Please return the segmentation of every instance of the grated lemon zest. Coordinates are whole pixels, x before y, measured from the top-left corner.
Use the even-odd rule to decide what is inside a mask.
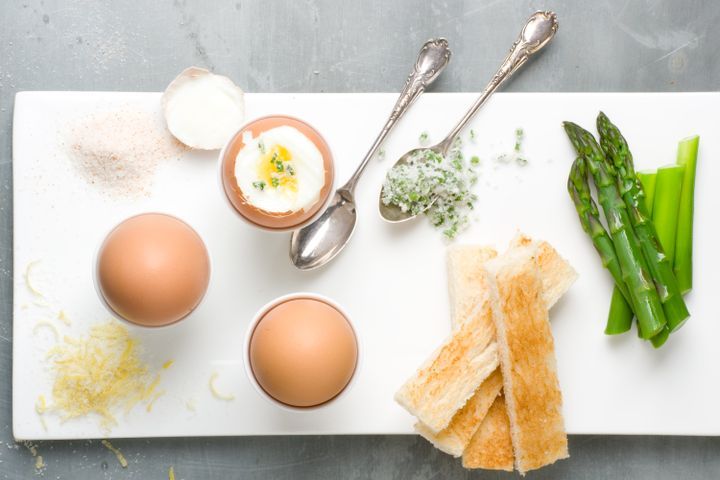
[[[57,329],[53,324],[46,320],[39,320],[32,330],[33,335],[37,335],[39,330],[44,327],[49,329],[53,334],[56,343],[59,341],[60,335]]]
[[[168,360],[162,365],[162,369],[167,369],[171,367],[173,365],[174,361],[172,360]]]
[[[194,399],[188,399],[185,403],[186,409],[190,411],[195,412],[196,411]]]
[[[152,408],[157,399],[164,395],[167,392],[164,390],[160,390],[162,391],[157,392],[146,406],[146,410],[149,414],[152,410]]]
[[[60,414],[63,421],[92,414],[99,414],[101,427],[107,430],[118,422],[112,412],[124,407],[125,411],[129,411],[138,404],[150,401],[155,389],[160,381],[160,376],[152,377],[147,365],[143,363],[139,356],[137,340],[131,337],[126,327],[116,322],[113,321],[93,326],[86,337],[75,338],[64,336],[64,342],[50,349],[47,355],[53,357],[52,368],[55,376],[52,390],[53,408]]]
[[[224,394],[218,391],[215,386],[215,381],[219,375],[216,371],[211,376],[209,380],[209,387],[212,393],[216,398],[227,401],[231,401],[235,399],[235,396],[231,394]]]
[[[48,410],[46,401],[44,395],[39,395],[35,405],[35,410],[39,418],[41,424],[44,430],[47,431],[47,425],[44,418],[44,413]]]
[[[58,314],[57,318],[63,323],[67,326],[71,326],[71,322],[64,310],[61,310]]]
[[[36,261],[32,261],[27,264],[24,275],[25,284],[29,291],[34,295],[38,297],[43,297],[43,295],[34,285],[31,279],[31,274],[33,269],[36,265],[40,263],[37,259]]]
[[[122,468],[128,468],[128,463],[126,459],[120,450],[112,445],[108,440],[102,440],[101,443],[109,450],[115,455]]]
[[[47,406],[45,397],[41,393],[38,397],[38,398],[36,402],[36,411],[38,414],[42,414],[46,412],[47,410]]]
[[[29,441],[23,441],[22,444],[28,449],[32,456],[35,460],[35,469],[38,471],[42,471],[46,466],[42,456],[39,453],[37,445]]]

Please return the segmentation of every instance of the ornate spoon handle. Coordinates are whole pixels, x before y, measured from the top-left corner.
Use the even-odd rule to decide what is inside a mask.
[[[439,75],[447,65],[451,57],[451,52],[448,46],[448,42],[443,38],[429,40],[424,44],[419,53],[413,70],[407,79],[398,99],[386,123],[360,164],[349,180],[340,190],[345,190],[352,192],[361,174],[374,154],[391,130],[412,104]]]
[[[531,56],[539,51],[552,40],[558,28],[557,14],[549,11],[537,11],[529,18],[507,56],[498,70],[487,85],[478,99],[441,144],[442,150],[445,154],[452,144],[455,138],[490,96],[496,91],[498,87],[515,73]]]

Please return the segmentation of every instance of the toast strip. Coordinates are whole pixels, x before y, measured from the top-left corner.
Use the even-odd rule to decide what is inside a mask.
[[[434,433],[441,431],[448,425],[456,412],[462,408],[480,385],[498,366],[497,346],[493,340],[495,334],[492,325],[492,311],[487,300],[478,305],[468,320],[464,321],[430,358],[425,363],[400,389],[394,399]]]
[[[454,328],[463,320],[467,319],[479,303],[486,301],[488,285],[485,277],[478,274],[482,269],[485,262],[497,256],[496,250],[490,247],[474,245],[454,245],[447,248],[448,289],[450,301],[451,321]]]
[[[522,247],[513,250],[512,254],[487,262],[488,276],[495,287],[491,292],[491,303],[497,334],[497,344],[504,384],[504,391],[516,467],[521,474],[553,463],[568,456],[567,440],[562,413],[562,398],[556,371],[553,337],[550,328],[547,305],[543,297],[542,283],[535,257],[536,249]]]
[[[421,423],[415,425],[415,431],[432,443],[440,450],[456,457],[460,457],[475,433],[481,421],[486,415],[496,397],[501,393],[503,381],[498,367],[480,386],[465,406],[456,413],[447,428],[436,434],[431,431],[428,427]]]
[[[488,411],[476,433],[472,437],[465,450],[462,457],[462,463],[465,468],[472,469],[480,469],[513,471],[514,459],[510,431],[510,426],[504,396],[500,395],[495,400]]]
[[[528,247],[536,249],[535,260],[540,272],[543,288],[543,297],[549,310],[553,307],[562,296],[566,293],[577,278],[577,273],[569,263],[561,257],[555,248],[546,241],[536,241],[522,234],[518,234],[511,243],[510,248],[517,247]]]

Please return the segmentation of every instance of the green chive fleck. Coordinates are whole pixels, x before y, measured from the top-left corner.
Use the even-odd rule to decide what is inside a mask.
[[[274,176],[271,180],[271,183],[272,187],[277,188],[279,185],[279,179],[275,177]]]
[[[515,131],[515,141],[514,150],[518,152],[520,151],[522,147],[522,143],[524,136],[524,132],[522,128],[517,128]]]
[[[252,185],[253,187],[261,191],[265,189],[266,183],[263,181],[256,181],[252,183]]]

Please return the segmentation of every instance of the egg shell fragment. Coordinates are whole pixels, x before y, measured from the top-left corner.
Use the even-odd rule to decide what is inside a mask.
[[[244,119],[244,92],[227,77],[214,74],[204,68],[190,67],[181,72],[167,87],[161,99],[162,108],[168,129],[180,142],[192,148],[206,150],[214,150],[221,149],[234,133],[242,126]]]

